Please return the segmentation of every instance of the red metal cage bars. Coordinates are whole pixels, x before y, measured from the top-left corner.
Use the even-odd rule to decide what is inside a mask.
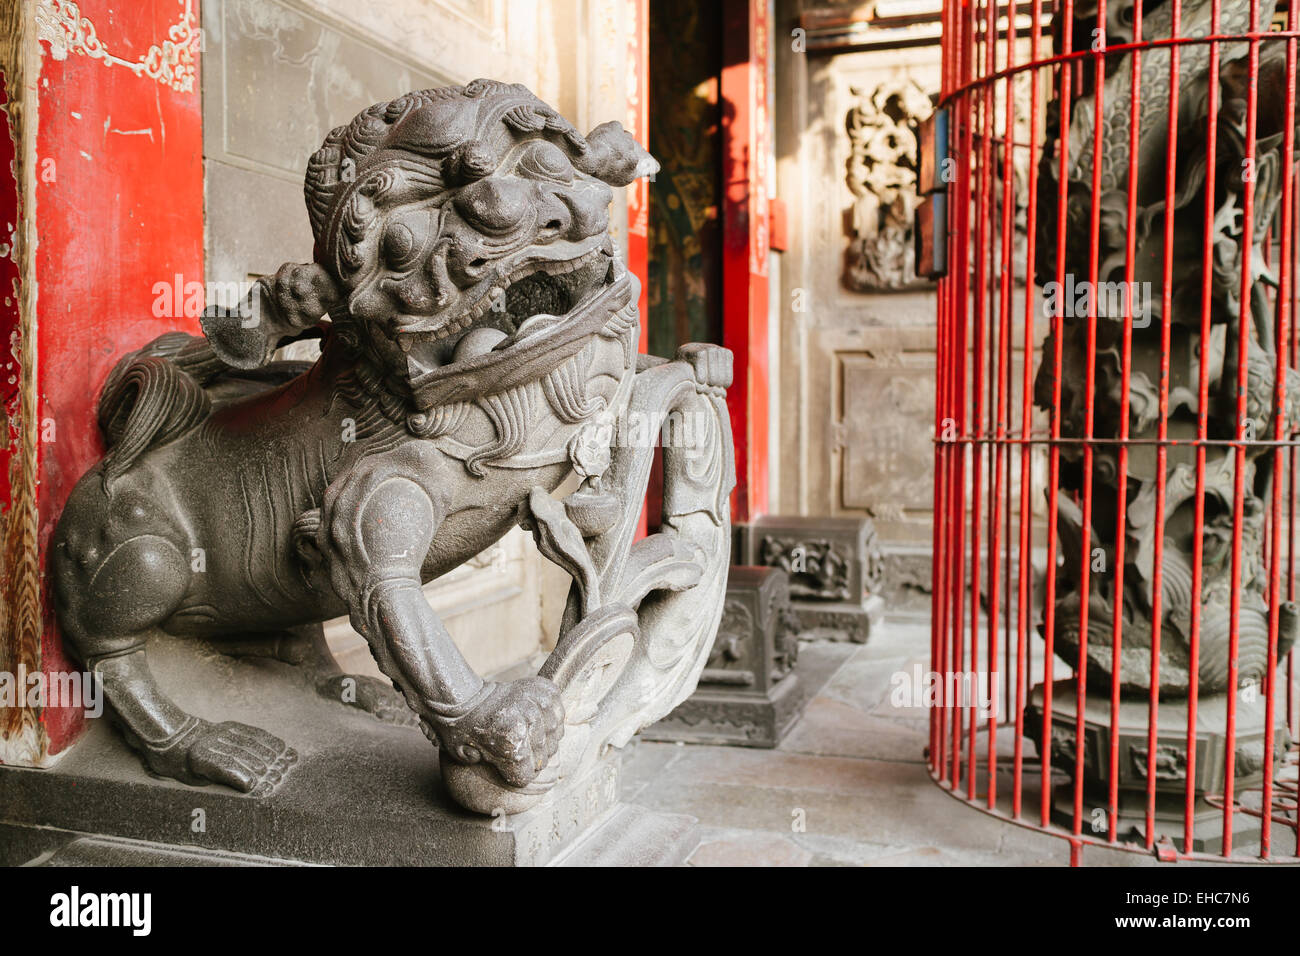
[[[1295,122],[1297,14],[1294,4],[1208,0],[946,0],[941,105],[948,113],[948,270],[938,289],[932,666],[940,686],[930,725],[929,768],[938,784],[990,813],[1068,838],[1074,863],[1089,844],[1176,857],[1295,860],[1300,834],[1293,738],[1298,728],[1290,645],[1295,637],[1295,477],[1297,409]],[[1004,708],[984,713],[968,695],[978,685]],[[1293,836],[1283,849],[1272,841],[1278,824]],[[1081,281],[1088,291],[1076,300],[1061,297]]]

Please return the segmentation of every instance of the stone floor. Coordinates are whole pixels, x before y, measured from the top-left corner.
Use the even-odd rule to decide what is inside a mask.
[[[625,760],[625,799],[654,809],[691,814],[700,820],[703,840],[691,859],[693,865],[827,866],[1068,865],[1068,842],[996,819],[954,798],[933,783],[924,764],[923,749],[929,739],[926,710],[900,707],[891,702],[891,675],[919,664],[928,671],[929,624],[923,621],[885,623],[865,645],[810,643],[801,646],[801,660],[837,655],[838,668],[779,747],[772,750],[637,741]],[[1086,846],[1082,861],[1087,865],[1156,866],[1156,860],[1143,854]]]

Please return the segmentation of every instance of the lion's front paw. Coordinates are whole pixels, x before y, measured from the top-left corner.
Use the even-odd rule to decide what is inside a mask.
[[[510,786],[520,788],[529,784],[558,750],[564,727],[564,710],[559,691],[551,681],[541,677],[531,677],[507,683],[492,685],[483,701],[467,714],[443,726],[439,735],[447,753],[462,763],[488,762]]]

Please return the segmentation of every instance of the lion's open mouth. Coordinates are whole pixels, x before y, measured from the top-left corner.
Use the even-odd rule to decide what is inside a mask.
[[[435,345],[438,351],[445,353],[471,328],[477,326],[496,328],[506,337],[513,336],[528,319],[541,315],[562,317],[598,293],[616,278],[613,243],[606,237],[604,242],[568,258],[522,257],[503,279],[483,283],[477,295],[463,311],[434,328],[413,328],[414,323],[399,329],[396,339],[405,352],[418,345],[424,350]]]
[[[598,248],[577,259],[543,264],[531,271],[535,266],[526,266],[522,277],[512,281],[505,291],[505,311],[516,329],[528,318],[542,314],[563,316],[612,279],[611,254],[604,248]]]

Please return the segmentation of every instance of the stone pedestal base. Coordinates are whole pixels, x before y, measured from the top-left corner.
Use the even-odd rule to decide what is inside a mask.
[[[695,692],[666,717],[642,733],[647,739],[774,748],[800,715],[809,695],[802,692],[798,656],[797,627],[791,620],[787,575],[781,569],[734,565],[729,569],[726,597],[718,633]]]
[[[883,570],[882,555],[872,522],[866,518],[843,518],[764,516],[749,524],[734,526],[736,540],[733,559],[736,564],[781,568],[789,576],[790,610],[802,637],[865,642],[883,618],[884,602],[880,594]]]
[[[864,598],[860,603],[834,602],[791,601],[791,610],[798,625],[802,638],[809,639],[849,641],[855,643],[866,643],[875,628],[879,627],[883,621],[885,604],[882,597],[874,595]]]
[[[0,865],[26,865],[52,867],[253,866],[293,866],[310,865],[301,861],[100,835],[91,836],[44,828],[0,823]],[[619,804],[581,837],[550,859],[547,865],[569,867],[598,866],[683,866],[700,841],[695,817],[653,811],[637,805]]]
[[[1223,816],[1221,807],[1212,805],[1199,796],[1195,799],[1192,847],[1194,852],[1221,853]],[[1157,793],[1154,819],[1158,839],[1166,838],[1181,852],[1184,845],[1184,797]],[[1117,818],[1118,840],[1137,843],[1145,842],[1146,818],[1145,794],[1120,791]],[[1058,784],[1053,793],[1051,817],[1056,825],[1069,829],[1073,824],[1073,788],[1070,783]],[[1106,821],[1101,814],[1097,814],[1095,828],[1092,815],[1095,807],[1107,808],[1106,795],[1084,791],[1084,832],[1100,837],[1106,835]],[[1253,815],[1236,813],[1233,822],[1233,846],[1247,846],[1259,840],[1260,819]]]
[[[800,692],[798,675],[792,674],[781,681],[769,696],[741,696],[715,690],[698,690],[667,717],[643,731],[641,735],[644,739],[703,744],[722,744],[769,748],[775,747],[798,719],[808,698]]]
[[[197,788],[149,776],[107,720],[96,720],[84,740],[50,770],[0,767],[0,866],[28,862],[130,864],[157,862],[302,863],[345,865],[460,865],[527,866],[591,858],[597,845],[606,859],[683,863],[694,846],[694,819],[651,813],[620,803],[620,754],[613,750],[582,781],[573,781],[526,812],[512,816],[481,816],[458,807],[443,788],[437,751],[416,727],[384,722],[356,708],[318,695],[307,671],[276,661],[237,660],[213,655],[211,647],[188,641],[157,641],[148,649],[158,680],[166,687],[184,689],[183,697],[202,718],[237,720],[267,728],[298,750],[299,760],[270,796],[250,797],[221,786]]]
[[[1226,777],[1226,694],[1200,697],[1197,710],[1193,849],[1216,853],[1221,847],[1222,809],[1206,801],[1222,795]],[[1160,835],[1169,837],[1181,848],[1187,773],[1187,708],[1185,700],[1162,701],[1158,709],[1156,769],[1156,826]],[[1121,839],[1144,837],[1148,764],[1147,743],[1148,703],[1144,700],[1122,700],[1115,731],[1118,738],[1118,830]],[[1089,828],[1108,809],[1111,712],[1109,696],[1088,694],[1084,702],[1084,828]],[[1259,803],[1256,791],[1262,784],[1266,709],[1263,694],[1238,694],[1236,706],[1235,763],[1235,793],[1238,804]],[[1074,680],[1061,680],[1053,685],[1052,767],[1073,777],[1075,765],[1076,713]],[[1034,688],[1025,711],[1026,732],[1042,754],[1043,685]],[[1278,695],[1274,710],[1274,770],[1290,743],[1285,716],[1285,695]],[[1058,784],[1054,796],[1054,819],[1068,826],[1073,823],[1073,783]],[[1234,835],[1248,841],[1252,831],[1258,834],[1258,818],[1239,812],[1234,817]]]
[[[698,821],[691,816],[653,811],[637,805],[622,804],[604,821],[562,855],[553,860],[551,865],[571,867],[652,866],[659,867],[684,865],[699,844]]]

